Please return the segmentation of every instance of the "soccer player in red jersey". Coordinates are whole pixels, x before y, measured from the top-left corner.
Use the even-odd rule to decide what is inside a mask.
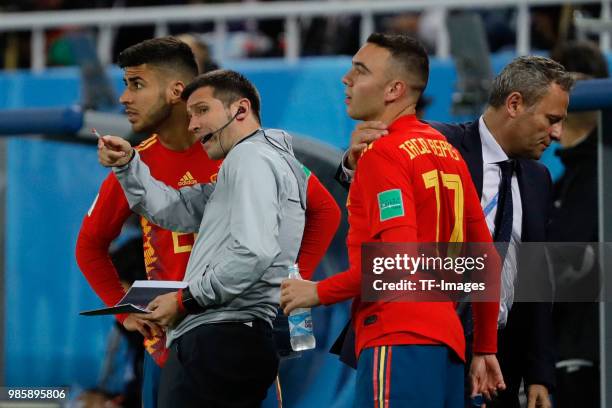
[[[198,74],[192,50],[184,43],[169,36],[145,41],[128,48],[120,54],[118,62],[123,69],[126,88],[120,98],[135,133],[147,132],[153,135],[137,147],[142,160],[148,165],[153,176],[174,189],[198,183],[214,182],[222,161],[210,159],[196,137],[188,131],[189,118],[181,94],[186,85]],[[127,219],[134,214],[129,207],[123,191],[114,174],[110,173],[103,183],[95,200],[83,221],[76,247],[76,257],[80,268],[97,295],[109,306],[114,305],[125,294],[109,255],[109,245],[120,233]],[[333,198],[313,173],[309,176],[307,191],[306,223],[298,261],[303,276],[311,277],[334,235],[340,220],[340,211]],[[139,216],[143,237],[143,249],[146,269],[149,279],[162,280],[182,280],[194,241],[194,234],[175,232],[163,229]],[[145,385],[143,391],[143,400],[146,407],[155,406],[159,368],[167,357],[164,334],[160,327],[134,314],[117,316],[128,330],[142,332],[149,356],[145,356]]]
[[[356,337],[357,373],[356,406],[400,406],[463,407],[465,343],[462,327],[452,302],[361,302],[361,247],[363,242],[491,242],[479,201],[465,163],[456,149],[452,147],[440,133],[417,119],[415,113],[416,104],[427,83],[429,70],[427,53],[418,42],[406,36],[373,34],[354,57],[352,67],[344,78],[348,115],[358,120],[388,123],[388,134],[368,146],[360,157],[347,202],[350,226],[347,241],[350,265],[348,270],[317,283],[305,281],[287,280],[282,284],[281,303],[287,313],[296,308],[335,303],[353,298],[352,317]],[[498,302],[474,303],[475,336],[473,361],[470,369],[473,392],[487,395],[504,386],[496,356]]]

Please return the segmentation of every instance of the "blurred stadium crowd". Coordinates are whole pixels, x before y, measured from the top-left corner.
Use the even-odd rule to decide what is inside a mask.
[[[300,56],[329,55],[352,55],[359,49],[359,16],[335,16],[329,17],[303,18],[299,20],[301,43]],[[562,5],[531,7],[531,49],[550,50],[575,37],[574,14],[578,12],[585,16],[599,17],[601,10],[600,4],[574,5],[566,4]],[[231,23],[228,28],[233,39],[229,56],[236,58],[282,57],[285,45],[283,20],[270,19],[263,21],[247,21]],[[8,0],[0,8],[0,12],[52,11],[86,9],[231,3],[223,0],[97,0],[85,2],[76,0]],[[430,9],[419,12],[376,16],[374,31],[409,34],[419,39],[430,52],[434,50],[437,33],[446,17],[437,10]],[[482,18],[491,52],[515,49],[517,8],[475,9]],[[30,32],[0,34],[0,45],[4,51],[0,55],[0,68],[25,68],[30,66]],[[47,66],[74,65],[74,61],[63,40],[63,34],[79,28],[69,27],[64,29],[47,31]],[[151,26],[120,26],[115,36],[112,54],[114,63],[119,52],[127,47],[154,36],[155,27]],[[205,40],[214,27],[211,23],[194,24],[170,24],[169,34],[194,33],[199,40]],[[246,3],[271,2],[277,0],[241,0]]]

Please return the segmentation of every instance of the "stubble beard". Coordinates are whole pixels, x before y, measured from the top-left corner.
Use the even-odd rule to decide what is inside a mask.
[[[161,94],[153,107],[151,107],[144,116],[144,120],[141,126],[132,126],[132,130],[137,133],[155,133],[171,115],[172,111],[172,106],[167,103]]]

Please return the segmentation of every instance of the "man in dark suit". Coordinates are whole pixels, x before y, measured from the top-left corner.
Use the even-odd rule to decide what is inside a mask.
[[[523,379],[528,399],[528,407],[550,407],[549,394],[554,385],[554,359],[550,303],[514,303],[514,285],[517,280],[517,245],[521,242],[541,242],[546,240],[546,230],[551,198],[551,179],[548,170],[536,161],[553,140],[559,140],[569,101],[569,92],[574,81],[562,66],[545,57],[528,56],[517,58],[504,68],[494,81],[488,105],[479,120],[463,124],[429,123],[448,139],[461,153],[466,161],[481,202],[489,228],[495,240],[509,243],[502,276],[502,298],[500,302],[498,356],[507,387],[490,406],[519,407],[518,392]],[[352,134],[351,145],[336,176],[342,182],[350,182],[351,168],[355,168],[361,151],[371,141],[386,134],[386,127],[380,122],[362,122]]]

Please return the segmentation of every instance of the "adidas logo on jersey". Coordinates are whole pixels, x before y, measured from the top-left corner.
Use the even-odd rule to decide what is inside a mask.
[[[178,186],[181,187],[197,184],[197,180],[193,178],[193,177],[189,171],[187,171],[184,176],[183,175],[179,181]]]

